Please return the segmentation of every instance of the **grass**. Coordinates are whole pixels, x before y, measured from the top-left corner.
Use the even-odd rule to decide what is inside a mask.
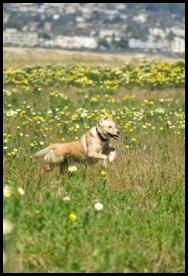
[[[98,65],[105,66],[115,66],[122,65],[126,62],[137,62],[141,57],[146,56],[150,60],[157,59],[166,60],[170,62],[175,61],[177,58],[167,57],[162,55],[156,54],[151,54],[135,53],[134,55],[129,53],[121,54],[93,53],[87,52],[73,51],[48,49],[32,48],[8,48],[4,47],[3,52],[3,60],[4,66],[19,67],[28,66],[45,65],[51,63],[51,64],[56,63],[54,64],[65,65],[63,64],[69,65],[80,64],[82,65],[87,64],[94,66]]]
[[[184,109],[184,89],[157,90],[120,88],[117,91],[71,87],[65,87],[55,85],[47,88],[41,85],[41,91],[37,91],[31,87],[24,87],[8,85],[5,87],[4,104],[4,141],[6,149],[4,155],[4,185],[8,186],[12,192],[10,197],[4,196],[4,217],[12,222],[14,226],[12,233],[4,236],[4,248],[7,260],[4,266],[4,272],[184,272],[184,131],[183,127]],[[105,170],[106,176],[101,173],[102,169],[99,164],[91,167],[79,164],[76,172],[60,176],[56,170],[39,178],[38,171],[38,162],[30,158],[31,154],[52,142],[69,141],[81,136],[89,127],[96,124],[97,116],[104,110],[111,110],[115,113],[114,118],[121,130],[121,137],[117,142],[111,141],[117,149],[117,159]],[[67,98],[59,98],[49,94],[54,90],[67,96]],[[95,210],[94,205],[97,200],[105,207],[100,211]],[[18,191],[18,187],[22,187],[26,194],[21,196]],[[70,213],[74,213],[77,219],[73,221],[69,219]],[[95,103],[89,100],[94,96],[99,98]],[[87,115],[82,119],[83,109],[87,110]],[[71,201],[65,201],[64,196],[69,196]],[[19,113],[10,115],[13,110]]]

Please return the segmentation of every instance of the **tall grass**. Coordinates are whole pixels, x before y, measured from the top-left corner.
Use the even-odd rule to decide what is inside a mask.
[[[11,86],[5,87],[4,106],[4,140],[5,144],[4,163],[4,186],[8,186],[11,190],[11,197],[4,196],[4,217],[12,222],[14,226],[12,233],[5,236],[4,245],[6,260],[4,267],[4,272],[184,272],[184,132],[183,128],[184,98],[183,89],[177,89],[161,91],[156,90],[138,89],[127,90],[122,88],[110,93],[96,89],[90,90],[86,89],[56,87],[54,83],[54,87],[45,88],[41,87],[41,91],[37,92],[31,87],[26,89]],[[32,153],[53,142],[69,141],[81,136],[88,128],[96,124],[98,114],[104,111],[113,110],[114,118],[121,130],[121,137],[117,142],[111,141],[117,149],[117,159],[105,171],[99,164],[92,166],[77,163],[78,170],[73,173],[66,173],[61,177],[57,170],[39,177],[39,163],[31,158]],[[64,93],[68,98],[62,99],[49,95],[53,90]],[[98,211],[93,207],[97,201],[103,203],[103,209]],[[21,195],[18,191],[19,186],[23,188],[26,194]],[[70,219],[70,213],[76,214],[76,221]],[[88,112],[86,117],[80,116],[85,108]],[[97,101],[89,101],[93,97],[98,95]],[[19,113],[11,115],[11,110]],[[70,197],[69,201],[64,200],[66,196]],[[36,115],[44,119],[35,119]],[[13,153],[15,148],[17,152]]]

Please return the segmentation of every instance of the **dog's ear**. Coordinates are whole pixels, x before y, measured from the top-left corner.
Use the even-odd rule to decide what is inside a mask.
[[[98,124],[100,126],[104,120],[104,115],[99,115]]]

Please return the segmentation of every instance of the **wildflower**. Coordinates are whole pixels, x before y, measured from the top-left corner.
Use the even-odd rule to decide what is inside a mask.
[[[69,166],[68,169],[68,171],[72,173],[73,172],[77,171],[78,170],[76,166]]]
[[[77,218],[76,214],[72,213],[71,212],[68,216],[68,218],[69,220],[74,222]]]
[[[107,172],[102,170],[100,173],[101,176],[106,176],[107,173],[105,173]]]
[[[45,144],[44,143],[42,140],[39,144],[40,144],[41,146]]]
[[[63,198],[63,201],[68,202],[66,201],[70,201],[70,197],[66,196]]]
[[[129,145],[127,145],[123,146],[127,149],[129,149]]]
[[[6,219],[3,219],[3,235],[5,235],[11,233],[14,227],[12,223]]]
[[[17,189],[19,194],[22,196],[26,193],[25,192],[22,187],[18,187],[18,189]]]
[[[132,138],[131,141],[134,142],[136,141],[136,138]]]
[[[94,204],[94,208],[98,211],[103,210],[103,204],[99,202],[98,202]]]
[[[4,186],[3,191],[4,196],[8,198],[11,197],[12,193],[13,195],[12,189],[8,186]]]

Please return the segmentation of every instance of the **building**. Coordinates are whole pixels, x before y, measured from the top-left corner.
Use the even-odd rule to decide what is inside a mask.
[[[74,37],[68,36],[57,36],[54,41],[55,45],[59,47],[70,49],[79,49],[83,48],[92,49],[96,49],[97,47],[97,43],[95,39],[96,38],[81,36],[72,36]]]
[[[147,18],[147,15],[145,14],[140,14],[138,15],[133,17],[133,20],[139,23],[143,23],[146,22]]]
[[[109,43],[111,42],[113,38],[118,41],[119,39],[120,41],[121,33],[119,31],[115,30],[101,30],[99,33],[99,38],[103,38],[107,40]]]
[[[35,32],[20,32],[15,29],[6,29],[3,33],[3,45],[12,46],[27,46],[32,47],[37,45],[38,43],[38,34]]]
[[[179,37],[175,37],[173,41],[171,43],[171,48],[174,53],[185,53],[185,41],[184,39]]]
[[[154,39],[150,38],[146,41],[141,41],[143,40],[131,38],[128,43],[129,47],[129,48],[136,49],[136,48],[139,49],[152,50],[169,51],[170,49],[170,42],[168,40],[162,39],[158,41],[154,41]]]

